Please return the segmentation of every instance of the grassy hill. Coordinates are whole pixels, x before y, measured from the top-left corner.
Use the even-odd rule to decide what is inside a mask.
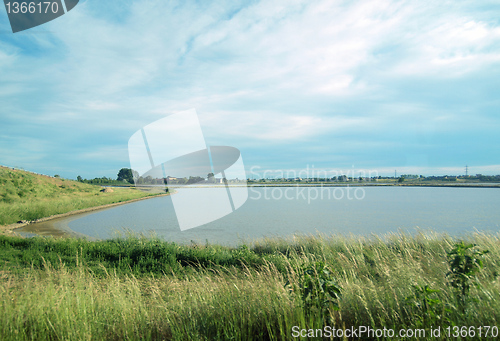
[[[70,212],[76,210],[135,199],[158,194],[140,191],[133,188],[114,188],[112,193],[100,192],[101,187],[82,183],[75,181],[52,177],[4,167],[0,166],[0,225],[10,224],[23,220],[31,221],[45,217]]]

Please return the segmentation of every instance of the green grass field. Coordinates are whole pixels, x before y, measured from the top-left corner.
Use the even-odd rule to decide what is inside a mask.
[[[328,326],[342,329],[368,327],[374,329],[393,329],[396,334],[393,338],[381,337],[377,339],[492,340],[500,325],[500,284],[498,279],[500,262],[500,236],[476,234],[465,241],[477,244],[477,250],[490,250],[487,254],[475,256],[484,260],[484,266],[466,280],[472,283],[464,299],[460,290],[452,285],[453,276],[448,275],[452,255],[448,255],[458,241],[445,236],[429,234],[406,235],[398,234],[382,238],[298,237],[291,239],[269,239],[233,248],[210,245],[180,245],[155,238],[133,237],[93,242],[80,239],[24,238],[0,236],[0,340],[297,340],[297,333],[315,335],[317,339],[330,339],[316,330]],[[475,332],[474,338],[447,336],[445,328],[450,327],[450,333],[463,333],[462,325]],[[399,330],[420,330],[419,338],[398,338]],[[430,338],[430,329],[441,328],[441,337]],[[373,340],[378,337],[365,334],[353,339]]]
[[[22,220],[31,221],[45,217],[91,207],[120,202],[149,196],[154,194],[130,188],[114,188],[112,193],[102,193],[100,186],[89,185],[75,181],[39,175],[23,171],[0,167],[0,225],[10,224]]]

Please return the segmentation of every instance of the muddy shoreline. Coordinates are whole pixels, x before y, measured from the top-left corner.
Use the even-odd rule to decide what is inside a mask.
[[[10,235],[20,236],[27,235],[32,235],[49,236],[65,238],[67,237],[88,238],[90,239],[91,237],[72,231],[67,225],[70,221],[77,219],[86,214],[88,214],[122,205],[144,200],[170,195],[170,193],[166,193],[121,202],[97,206],[55,215],[38,219],[34,221],[4,225],[0,226],[0,233]]]

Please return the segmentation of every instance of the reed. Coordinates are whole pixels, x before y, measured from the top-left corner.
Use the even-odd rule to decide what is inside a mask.
[[[0,289],[0,340],[64,340],[68,339],[139,340],[199,340],[294,340],[293,328],[320,329],[327,325],[338,328],[366,326],[374,329],[391,328],[397,332],[401,329],[422,329],[429,333],[430,328],[457,326],[499,326],[500,292],[498,273],[500,262],[500,235],[475,234],[467,236],[464,241],[474,243],[490,253],[484,255],[484,266],[477,276],[478,286],[471,287],[467,310],[458,307],[455,298],[456,292],[446,275],[449,270],[447,254],[458,240],[439,234],[406,235],[402,233],[370,238],[330,236],[304,236],[287,239],[268,239],[232,248],[213,245],[180,245],[152,237],[132,236],[97,242],[73,239],[0,237],[1,282]],[[316,310],[285,283],[301,286],[303,269],[318,262],[325,263],[341,292],[337,309],[329,309],[326,315],[320,310]],[[427,285],[431,290],[425,294],[419,289]],[[438,340],[449,339],[442,331]],[[359,339],[375,339],[368,336]]]

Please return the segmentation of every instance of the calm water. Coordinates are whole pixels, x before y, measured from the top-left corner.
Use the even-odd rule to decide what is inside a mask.
[[[192,240],[203,243],[207,240],[212,243],[234,245],[240,242],[268,236],[289,236],[293,234],[309,234],[313,233],[369,235],[373,233],[380,235],[401,230],[413,233],[419,228],[424,230],[431,229],[438,232],[445,232],[451,235],[459,235],[477,230],[489,232],[500,232],[500,190],[492,188],[429,188],[407,187],[372,187],[354,188],[336,187],[334,188],[306,188],[300,192],[302,188],[290,188],[286,194],[284,188],[250,188],[249,197],[246,203],[234,213],[202,226],[181,232],[178,225],[171,197],[160,197],[132,203],[70,219],[66,224],[70,229],[78,233],[98,238],[109,238],[115,236],[117,232],[130,231],[148,233],[152,232],[168,240],[188,243]],[[194,207],[192,214],[196,214],[198,208]]]

